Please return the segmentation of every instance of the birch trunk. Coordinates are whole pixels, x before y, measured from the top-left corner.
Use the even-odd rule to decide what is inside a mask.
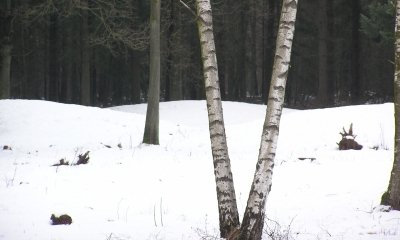
[[[294,34],[296,16],[298,0],[284,0],[283,3],[276,48],[271,84],[268,101],[266,116],[264,124],[257,165],[247,204],[240,231],[239,240],[256,240],[261,239],[264,222],[265,204],[272,185],[272,176],[279,132],[279,127],[284,99],[286,83],[290,64],[290,58],[292,45]]]
[[[396,37],[395,44],[395,65],[394,88],[394,100],[395,122],[395,137],[394,162],[388,189],[388,203],[392,208],[396,210],[400,210],[400,0],[396,0],[396,13],[395,36]]]
[[[213,32],[212,15],[210,0],[196,0],[196,5],[198,18],[197,22],[200,41],[203,66],[203,72],[205,85],[209,124],[210,138],[213,158],[215,178],[219,213],[220,229],[220,233],[221,237],[226,237],[231,231],[239,226],[239,221],[235,193],[228,152],[224,124],[222,107],[219,84],[217,61]]]
[[[147,108],[145,128],[143,140],[143,143],[159,145],[159,106],[160,84],[160,0],[151,0],[150,33],[150,77],[149,84],[148,103]]]

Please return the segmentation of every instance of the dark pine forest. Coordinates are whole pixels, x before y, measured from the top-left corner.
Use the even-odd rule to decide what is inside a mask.
[[[29,99],[39,99],[104,107],[108,106],[146,102],[149,76],[149,23],[150,11],[149,0],[0,0],[0,98]],[[394,56],[394,8],[390,0],[300,0],[292,58],[287,87],[286,106],[297,108],[325,107],[352,104],[377,103],[392,101],[393,96]],[[214,27],[222,100],[262,103],[267,97],[273,62],[275,43],[281,6],[281,0],[212,0]],[[204,99],[204,88],[198,36],[195,15],[178,0],[161,0],[161,100],[166,101],[189,99]],[[194,10],[194,0],[181,0]]]

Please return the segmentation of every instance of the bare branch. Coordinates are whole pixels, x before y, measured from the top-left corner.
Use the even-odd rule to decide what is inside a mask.
[[[186,3],[181,0],[178,1],[187,9],[197,18],[198,17],[194,10],[191,9]]]

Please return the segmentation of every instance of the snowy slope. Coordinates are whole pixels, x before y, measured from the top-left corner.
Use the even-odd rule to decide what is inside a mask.
[[[206,106],[205,101],[187,101],[160,103],[160,146],[150,146],[141,144],[144,126],[146,105],[123,106],[107,109],[29,100],[1,100],[0,105],[0,146],[9,145],[13,150],[0,150],[0,239],[11,240],[42,239],[139,239],[215,239],[218,234],[218,220],[213,171],[209,139]],[[293,239],[400,240],[400,211],[380,212],[379,199],[387,186],[393,159],[393,104],[383,104],[302,111],[285,109],[281,123],[281,132],[271,194],[267,202],[268,232],[274,231],[282,233],[289,228]],[[230,154],[240,214],[244,211],[257,157],[266,106],[224,101],[223,105]],[[343,126],[348,127],[352,121],[357,139],[364,147],[362,151],[338,151],[336,144],[340,139],[339,133]],[[76,162],[78,155],[90,150],[90,159],[88,165],[52,167],[62,158],[71,163]],[[62,226],[50,226],[51,213],[70,214],[74,224]],[[297,158],[316,158],[302,161]],[[275,222],[281,225],[280,231]]]

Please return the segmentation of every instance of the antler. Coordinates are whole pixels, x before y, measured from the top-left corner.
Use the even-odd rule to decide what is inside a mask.
[[[354,138],[357,136],[353,135],[353,123],[351,123],[349,128],[348,133],[343,126],[342,131],[344,132],[339,133],[342,137],[343,138],[347,136],[352,136]]]
[[[353,123],[351,123],[350,126],[348,135],[354,136],[353,135]]]

